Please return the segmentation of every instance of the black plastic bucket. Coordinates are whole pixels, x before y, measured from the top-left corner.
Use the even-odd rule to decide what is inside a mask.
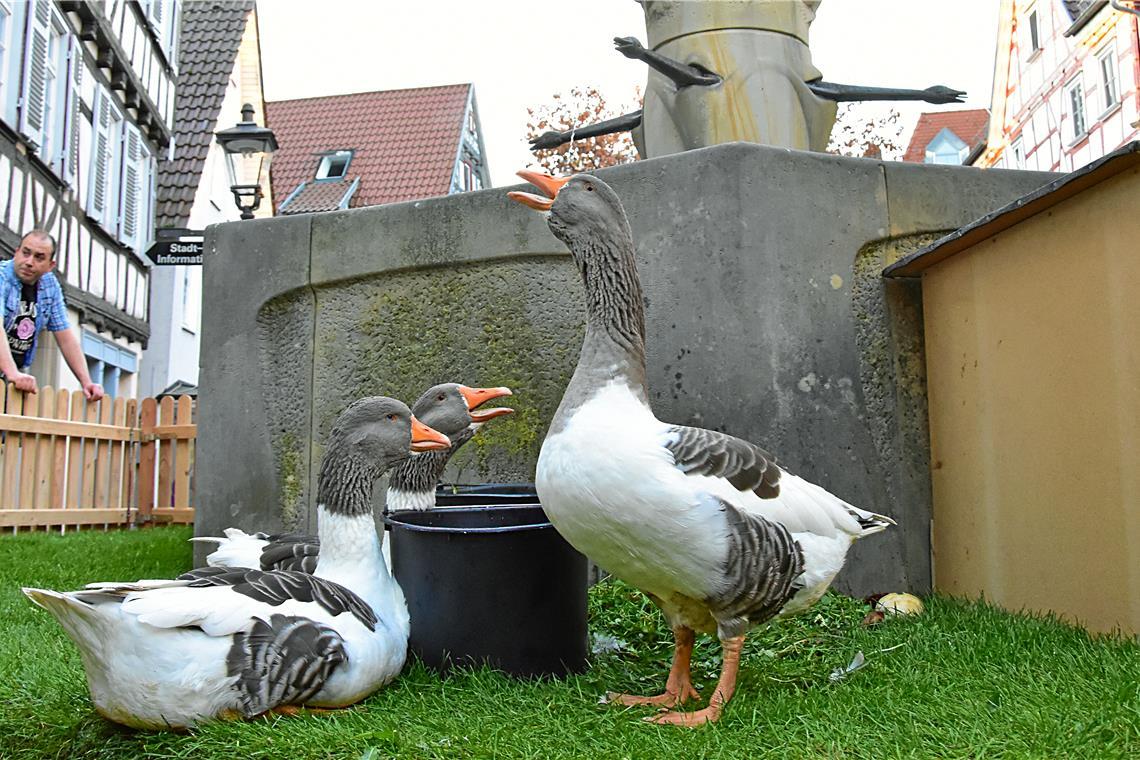
[[[436,507],[442,507],[523,504],[539,504],[535,486],[530,483],[491,483],[487,484],[440,484],[436,490]]]
[[[586,591],[587,587],[587,560],[566,543],[554,529],[539,505],[486,505],[391,513],[384,518],[390,529],[393,572],[406,597],[411,619],[409,649],[430,667],[443,671],[453,665],[486,663],[509,674],[523,677],[560,676],[585,669],[587,649]]]

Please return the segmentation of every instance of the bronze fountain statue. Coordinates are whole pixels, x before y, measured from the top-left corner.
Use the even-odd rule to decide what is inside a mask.
[[[643,109],[572,131],[545,133],[530,141],[534,150],[555,148],[571,140],[630,130],[641,158],[650,158],[733,141],[744,141],[821,152],[825,149],[836,118],[837,102],[867,100],[919,100],[939,104],[961,102],[964,92],[940,85],[918,90],[840,84],[824,81],[821,72],[812,65],[807,34],[820,0],[637,0],[643,6],[649,47],[643,47],[635,37],[619,37],[614,40],[617,50],[627,57],[645,62],[650,68]]]

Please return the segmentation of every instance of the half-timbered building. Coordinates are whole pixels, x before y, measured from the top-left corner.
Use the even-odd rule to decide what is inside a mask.
[[[180,229],[200,231],[213,224],[240,219],[230,188],[224,151],[215,138],[215,131],[233,126],[242,119],[243,104],[253,105],[255,122],[265,124],[257,7],[253,0],[229,0],[225,2],[189,2],[182,9],[179,51],[179,73],[174,126],[174,150],[158,162],[156,226],[160,229]],[[142,358],[138,392],[141,397],[175,392],[197,394],[202,292],[202,265],[153,266],[150,279],[150,339]],[[274,206],[267,173],[259,179],[255,161],[239,163],[244,183],[261,182],[264,199],[254,214],[257,218],[272,215]]]
[[[0,0],[0,255],[10,258],[23,233],[35,228],[47,229],[57,240],[56,266],[73,324],[78,324],[92,377],[112,395],[134,395],[141,353],[148,340],[148,269],[144,255],[154,231],[156,158],[166,155],[172,143],[175,85],[177,76],[179,0],[107,0],[103,2],[50,0]],[[32,371],[41,385],[77,388],[53,341],[41,338]]]
[[[986,147],[972,164],[976,166],[1070,172],[1140,137],[1140,6],[1133,0],[1121,3],[1107,0],[1004,0],[1000,1],[998,41]]]

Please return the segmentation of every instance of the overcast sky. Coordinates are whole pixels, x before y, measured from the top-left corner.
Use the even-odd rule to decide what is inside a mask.
[[[597,86],[614,106],[632,102],[636,86],[646,83],[645,65],[625,58],[613,50],[612,37],[633,35],[645,42],[644,18],[635,0],[436,0],[381,2],[374,0],[259,0],[265,96],[269,101],[377,90],[473,82],[493,184],[514,184],[514,171],[527,165],[530,156],[525,139],[528,107],[550,102],[553,93],[584,85]],[[999,0],[824,0],[811,30],[812,60],[830,82],[920,88],[939,83],[967,90],[969,107],[989,107]],[[939,108],[925,104],[900,108],[911,123],[920,111]]]

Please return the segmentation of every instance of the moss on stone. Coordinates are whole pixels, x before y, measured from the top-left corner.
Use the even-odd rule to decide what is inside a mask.
[[[292,433],[284,433],[275,443],[275,458],[278,463],[278,470],[281,498],[281,516],[283,524],[290,529],[297,529],[305,512],[302,502],[306,477],[304,470],[304,455],[299,442]]]
[[[394,396],[411,403],[430,385],[451,381],[480,386],[509,386],[516,394],[500,403],[515,409],[515,414],[491,421],[453,460],[452,470],[468,480],[532,480],[541,442],[575,364],[586,319],[576,272],[567,259],[535,257],[498,260],[385,274],[318,290],[315,411],[319,436],[345,404],[360,395],[380,394]]]

